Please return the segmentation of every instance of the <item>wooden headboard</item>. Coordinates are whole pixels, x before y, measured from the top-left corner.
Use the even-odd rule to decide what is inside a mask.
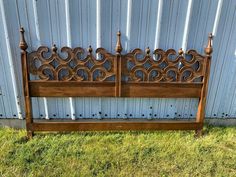
[[[185,52],[181,49],[177,52],[173,49],[169,49],[165,51],[161,49],[157,49],[152,52],[147,47],[144,52],[140,49],[135,49],[128,53],[122,53],[122,47],[120,37],[122,33],[117,32],[117,42],[115,50],[115,54],[107,52],[104,48],[99,48],[94,52],[90,45],[86,51],[80,47],[73,48],[64,47],[59,51],[54,44],[50,51],[49,48],[41,45],[38,50],[29,53],[26,51],[28,47],[24,37],[24,29],[20,28],[21,37],[20,42],[22,65],[23,81],[25,101],[26,123],[29,138],[33,136],[34,131],[66,131],[89,130],[159,130],[157,129],[177,130],[181,129],[194,130],[199,134],[202,132],[205,110],[206,99],[212,49],[212,34],[209,35],[207,47],[205,49],[205,55],[201,55],[195,50],[189,50]],[[168,98],[199,98],[198,112],[195,121],[138,121],[138,122],[130,120],[124,121],[98,121],[50,122],[34,122],[32,116],[32,110],[31,97],[145,97]]]

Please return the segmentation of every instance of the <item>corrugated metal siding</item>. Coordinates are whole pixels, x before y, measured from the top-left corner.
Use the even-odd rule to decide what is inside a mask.
[[[23,104],[20,58],[20,52],[18,48],[19,38],[19,27],[24,26],[26,33],[26,39],[29,45],[29,51],[36,50],[39,45],[50,46],[54,43],[61,47],[66,45],[73,47],[80,46],[86,48],[91,44],[93,48],[101,46],[114,53],[117,29],[121,30],[123,47],[125,52],[137,47],[144,49],[148,46],[152,49],[157,48],[173,48],[177,50],[181,47],[185,49],[194,48],[203,53],[203,47],[206,42],[208,33],[212,31],[215,35],[213,44],[214,48],[207,106],[206,117],[236,117],[236,44],[236,0],[135,0],[34,0],[30,1],[24,0],[0,0],[0,95],[0,117],[15,117],[22,118]],[[121,118],[130,118],[134,117],[147,118],[186,118],[195,116],[197,108],[197,99],[167,99],[137,98],[47,98],[33,98],[34,117],[85,118],[91,117],[98,118]]]

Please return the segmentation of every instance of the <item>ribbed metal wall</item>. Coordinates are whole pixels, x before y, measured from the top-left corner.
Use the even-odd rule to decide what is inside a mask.
[[[124,52],[138,47],[144,49],[148,46],[152,49],[157,48],[173,48],[177,50],[182,47],[184,50],[193,48],[203,53],[203,47],[207,40],[208,33],[213,31],[214,37],[213,47],[214,47],[207,105],[206,117],[236,117],[236,13],[236,0],[230,0],[0,0],[0,106],[0,117],[15,118],[24,118],[20,57],[20,51],[18,47],[19,39],[19,27],[23,25],[29,47],[29,51],[36,50],[38,46],[43,45],[50,46],[54,43],[61,47],[66,45],[72,47],[80,46],[86,48],[91,45],[95,48],[101,46],[114,53],[117,29],[121,30]],[[134,117],[139,118],[187,118],[195,116],[197,107],[197,99],[184,99],[112,98],[42,98],[33,100],[34,117],[85,118],[91,117],[98,118],[130,118]]]

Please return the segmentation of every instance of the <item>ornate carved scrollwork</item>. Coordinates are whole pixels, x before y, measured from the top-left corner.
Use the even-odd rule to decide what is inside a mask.
[[[122,72],[123,76],[126,80],[126,82],[201,82],[204,75],[204,69],[206,61],[202,55],[198,54],[195,50],[188,50],[184,56],[183,52],[181,48],[178,53],[173,49],[169,49],[165,51],[161,49],[156,49],[151,56],[150,51],[148,47],[144,53],[141,49],[136,49],[125,55],[124,54]]]
[[[113,81],[118,83],[122,81],[129,82],[203,82],[207,60],[207,59],[211,54],[213,49],[211,43],[213,37],[211,33],[208,38],[208,44],[205,50],[206,56],[200,55],[196,50],[189,50],[185,53],[181,48],[178,53],[173,49],[169,49],[165,51],[161,49],[157,49],[151,54],[149,47],[144,52],[138,48],[124,55],[121,54],[122,50],[122,47],[120,39],[121,34],[119,31],[117,35],[116,54],[112,54],[101,48],[96,49],[96,56],[101,56],[98,60],[93,54],[91,46],[86,51],[82,48],[78,47],[73,49],[68,47],[63,47],[60,55],[57,51],[57,46],[53,46],[50,53],[48,48],[43,46],[39,47],[37,51],[31,52],[28,56],[28,69],[30,73],[37,76],[39,80],[72,81]],[[27,48],[27,44],[25,43],[23,34],[25,30],[21,29],[21,39],[20,46],[23,51]],[[119,78],[115,76],[119,74]]]
[[[102,48],[98,48],[95,53],[101,58],[96,59],[92,52],[91,45],[88,49],[87,52],[82,48],[79,47],[72,49],[68,47],[62,47],[60,56],[57,52],[57,48],[54,44],[51,51],[51,55],[48,48],[43,46],[38,48],[38,51],[32,52],[28,55],[28,59],[29,65],[28,63],[30,73],[34,75],[38,76],[38,79],[46,81],[46,80],[65,81],[105,81],[109,80],[113,77],[115,77],[114,62],[115,55],[110,54],[106,50]],[[61,57],[64,53],[65,57]]]

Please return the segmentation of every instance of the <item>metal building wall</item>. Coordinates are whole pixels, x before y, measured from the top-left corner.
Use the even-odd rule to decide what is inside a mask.
[[[181,46],[184,50],[194,48],[203,53],[203,47],[207,40],[208,33],[213,31],[214,37],[213,45],[214,49],[211,70],[206,117],[236,117],[236,23],[236,0],[231,0],[0,0],[0,117],[15,118],[24,118],[20,57],[20,52],[18,48],[19,38],[19,27],[24,26],[26,33],[26,39],[29,46],[29,51],[36,50],[39,45],[51,46],[55,43],[59,47],[68,46],[73,47],[80,46],[86,48],[91,44],[93,48],[101,46],[114,53],[117,29],[121,30],[124,52],[138,47],[144,49],[148,46],[152,49],[157,48],[173,48],[178,50]],[[169,99],[129,98],[42,98],[33,100],[34,117],[85,118],[91,117],[98,118],[114,118],[125,117],[130,118],[134,117],[139,118],[187,118],[195,116],[197,105],[197,99]]]

